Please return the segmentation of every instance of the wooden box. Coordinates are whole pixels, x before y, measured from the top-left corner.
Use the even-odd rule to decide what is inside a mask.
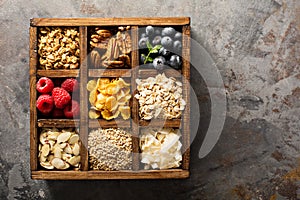
[[[190,76],[190,17],[174,17],[172,18],[58,18],[40,18],[32,19],[30,25],[30,161],[31,175],[32,179],[66,180],[111,179],[160,179],[185,178],[189,177],[190,141],[190,126],[189,128],[190,110],[189,84]],[[116,120],[107,121],[103,119],[90,120],[88,116],[89,98],[89,93],[86,88],[87,82],[92,77],[97,77],[100,75],[107,77],[117,77],[121,76],[127,78],[131,84],[131,90],[134,91],[137,85],[135,79],[145,77],[153,76],[158,73],[156,69],[145,69],[139,68],[140,59],[138,47],[139,36],[138,29],[149,25],[163,27],[174,27],[182,32],[182,68],[176,74],[171,70],[165,70],[164,73],[168,76],[182,76],[183,90],[183,98],[187,103],[180,119],[164,120],[152,120],[150,123],[144,120],[140,120],[139,116],[138,101],[134,98],[131,99],[131,118],[125,121],[116,119]],[[93,170],[89,169],[88,154],[88,135],[90,129],[98,127],[99,125],[103,128],[118,127],[131,129],[132,135],[132,147],[133,151],[132,162],[132,170],[109,171]],[[89,69],[87,56],[89,52],[89,30],[94,27],[117,27],[120,26],[130,26],[132,39],[131,66],[129,69]],[[181,140],[184,150],[180,168],[159,170],[160,169],[148,170],[143,169],[140,160],[139,138],[140,130],[145,126],[162,126],[167,127],[180,128],[182,135]],[[62,78],[73,77],[78,79],[80,84],[80,117],[77,119],[48,119],[39,115],[36,107],[36,103],[38,95],[36,88],[38,78],[43,76],[51,78]],[[79,134],[81,142],[81,148],[80,152],[81,160],[80,170],[46,170],[39,165],[38,152],[39,154],[39,130],[44,127],[55,127],[60,128],[75,127],[79,127]],[[38,42],[39,32],[42,27],[76,27],[79,32],[80,66],[78,69],[67,69],[45,70],[39,68]]]

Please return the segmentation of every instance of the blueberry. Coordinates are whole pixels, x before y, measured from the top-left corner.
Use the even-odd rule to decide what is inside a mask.
[[[176,53],[180,53],[182,48],[182,44],[179,40],[175,40],[177,41],[174,41],[173,45],[173,49]]]
[[[182,38],[182,33],[178,32],[176,32],[176,34],[174,36],[174,40],[181,40]]]
[[[140,38],[146,38],[147,37],[146,33],[141,33]]]
[[[147,41],[148,41],[150,40],[146,37],[144,37],[140,39],[139,42],[139,47],[142,49],[147,48]]]
[[[154,34],[157,35],[161,35],[161,31],[160,28],[159,28],[155,29],[155,30]]]
[[[153,64],[154,68],[158,70],[162,70],[164,68],[166,61],[164,57],[160,56],[157,57],[153,60]]]
[[[162,44],[161,43],[161,36],[155,36],[152,42],[153,46],[158,45]]]
[[[180,56],[176,55],[172,55],[168,63],[171,67],[175,69],[179,69],[181,66],[182,62]]]
[[[167,27],[163,29],[162,32],[162,36],[168,36],[173,37],[175,33],[176,32],[174,28],[170,27]]]
[[[161,44],[165,47],[167,48],[171,48],[173,45],[173,39],[172,41],[171,37],[167,36],[164,36],[161,40]]]
[[[146,29],[146,35],[151,36],[154,34],[154,28],[151,26],[147,26]]]
[[[171,56],[171,52],[167,49],[163,47],[159,50],[159,54],[164,57],[167,58],[170,56]]]

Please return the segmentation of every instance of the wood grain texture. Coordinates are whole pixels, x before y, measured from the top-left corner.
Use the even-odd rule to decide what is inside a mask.
[[[35,27],[30,27],[29,31],[30,35],[30,39],[29,44],[30,49],[29,53],[30,57],[29,65],[30,83],[29,82],[30,88],[30,166],[31,170],[36,170],[37,168],[37,150],[38,152],[37,143],[38,139],[37,130],[37,116],[36,101],[37,97],[36,84],[37,80],[36,79],[36,72],[38,59],[37,56],[37,28]]]
[[[185,109],[183,113],[183,128],[182,133],[183,133],[182,137],[183,145],[182,147],[183,151],[183,160],[182,165],[183,169],[189,169],[190,153],[190,26],[183,26],[182,30],[183,36],[182,52],[183,64],[182,68],[183,78],[182,83],[183,81],[183,97],[186,102],[187,102]]]
[[[108,121],[103,119],[89,119],[89,128],[130,128],[130,120],[126,120],[118,119]]]
[[[79,70],[77,69],[73,70],[69,70],[68,69],[64,70],[37,70],[37,74],[38,76],[53,77],[58,78],[75,77],[79,77]]]
[[[132,98],[131,116],[132,120],[132,130],[133,134],[132,138],[133,150],[133,170],[138,170],[140,161],[139,158],[139,125],[138,120],[139,116],[138,111],[138,102],[136,98]],[[137,85],[135,79],[136,81],[138,70],[139,62],[138,41],[138,26],[133,26],[131,30],[132,42],[132,48],[133,50],[131,54],[132,58],[131,59],[132,63],[131,64],[132,68],[131,87],[131,93],[134,97],[136,90]]]
[[[88,171],[88,119],[87,115],[88,111],[88,102],[87,98],[88,94],[86,87],[88,79],[87,58],[87,27],[81,26],[80,28],[79,26],[80,40],[80,64],[81,62],[80,69],[80,138],[82,143],[81,144],[81,153],[80,151],[81,158],[81,169],[86,171],[87,169]]]
[[[170,169],[168,170],[154,170],[124,171],[98,171],[94,170],[90,171],[32,171],[31,174],[32,179],[36,179],[57,180],[83,180],[116,179],[183,179],[189,177],[189,171],[180,169]]]
[[[149,126],[154,127],[167,127],[180,128],[181,126],[181,119],[163,120],[165,119],[155,119],[151,120],[140,120],[139,123],[140,126],[145,126],[145,127]]]
[[[79,125],[79,119],[76,120],[72,119],[38,119],[37,122],[38,127],[54,127],[61,128],[74,127],[78,127]]]
[[[140,69],[138,73],[138,77],[141,78],[154,77],[158,74],[163,73],[168,77],[180,77],[182,76],[181,71],[182,70],[166,69],[162,71],[158,71],[154,69]]]
[[[88,74],[89,77],[131,77],[132,74],[130,69],[89,69]]]
[[[140,25],[144,26],[149,25],[189,25],[190,23],[190,18],[188,17],[160,17],[154,18],[141,17],[137,18],[35,18],[31,19],[30,24],[32,26],[113,26],[136,25]]]

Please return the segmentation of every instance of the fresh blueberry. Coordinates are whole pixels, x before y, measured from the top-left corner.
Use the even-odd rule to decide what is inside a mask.
[[[146,37],[144,37],[140,39],[139,42],[139,47],[142,49],[147,48],[147,42],[150,40]]]
[[[159,50],[159,54],[164,57],[167,58],[171,56],[171,52],[167,49],[163,47]]]
[[[171,37],[167,36],[165,36],[161,39],[161,43],[164,47],[168,48],[172,48],[173,46],[173,39],[172,41]]]
[[[158,45],[162,44],[161,43],[161,38],[162,40],[161,36],[155,36],[152,42],[153,46]]]
[[[172,68],[176,69],[180,69],[182,62],[180,56],[176,55],[172,55],[168,63]]]
[[[180,53],[182,49],[182,45],[181,41],[177,40],[175,41],[174,41],[173,45],[173,49],[176,53]]]
[[[174,28],[170,27],[167,27],[163,29],[162,32],[162,36],[168,36],[173,37],[175,33],[176,32]]]
[[[176,32],[176,34],[174,36],[174,40],[181,40],[182,38],[182,33],[178,32]]]
[[[166,61],[164,57],[160,56],[157,57],[153,60],[153,64],[154,68],[158,70],[162,70],[164,68]]]
[[[156,28],[154,34],[157,35],[161,35],[161,31],[160,28]]]
[[[141,33],[140,36],[140,38],[146,38],[147,37],[146,33]]]
[[[154,33],[154,28],[151,26],[147,26],[146,29],[146,35],[148,36],[152,36]]]

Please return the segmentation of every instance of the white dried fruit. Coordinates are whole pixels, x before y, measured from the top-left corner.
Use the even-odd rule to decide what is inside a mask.
[[[181,149],[182,145],[179,139],[181,135],[179,130],[175,130],[171,128],[164,128],[160,130],[150,129],[142,129],[141,134],[140,143],[140,147],[142,151],[141,158],[142,156],[141,162],[145,164],[144,168],[147,169],[166,169],[179,167],[182,159]]]
[[[72,149],[70,145],[66,145],[65,149],[64,147],[64,152],[71,154],[73,153]]]

